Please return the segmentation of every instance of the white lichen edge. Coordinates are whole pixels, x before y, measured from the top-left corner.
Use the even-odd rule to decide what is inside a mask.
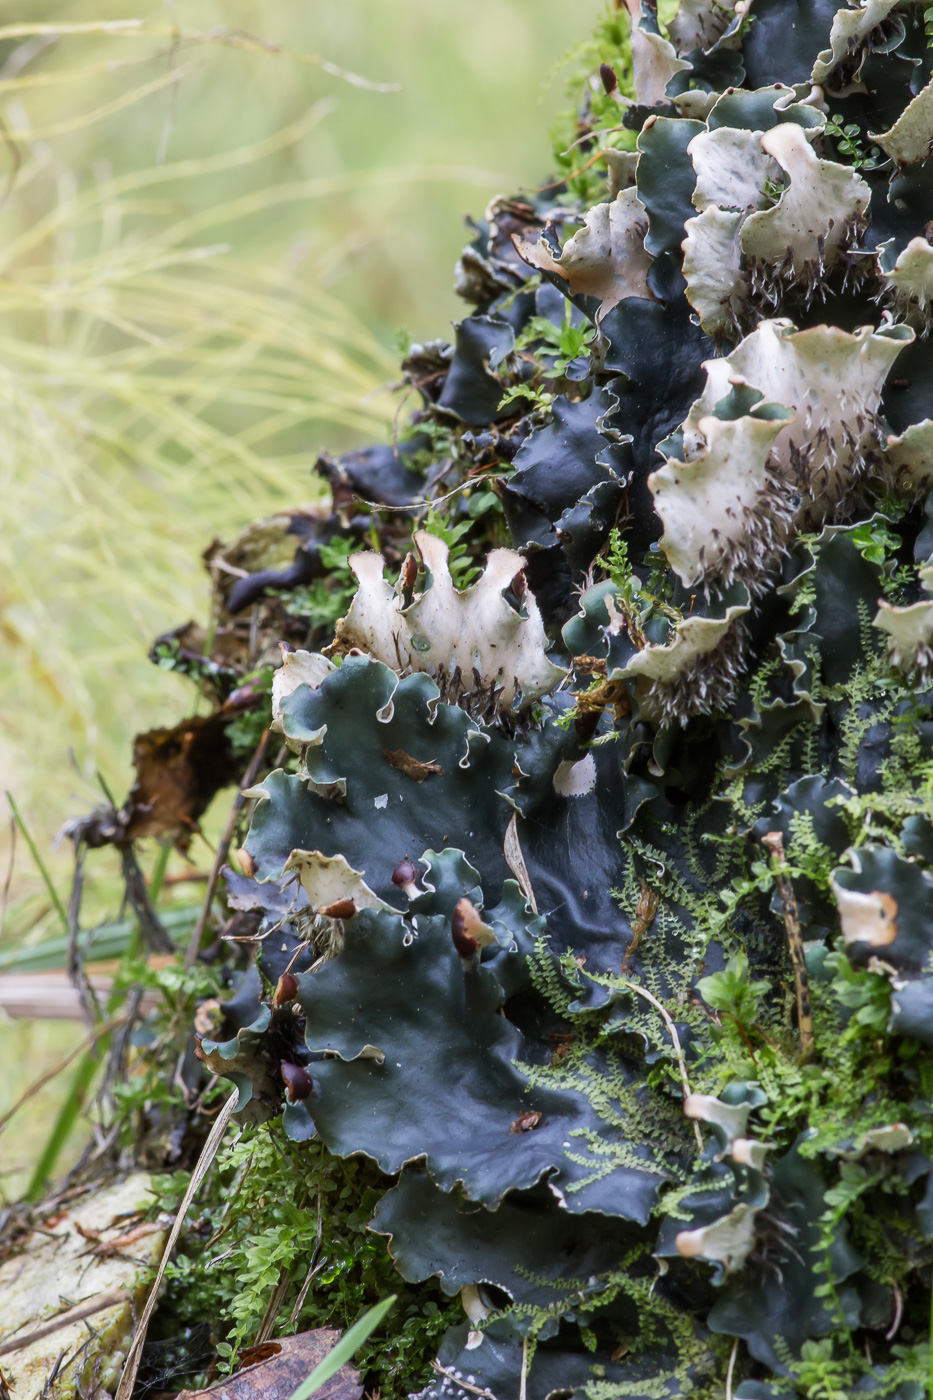
[[[751,611],[747,605],[732,605],[721,619],[694,617],[676,623],[666,644],[647,644],[625,666],[613,675],[613,679],[633,678],[640,716],[656,727],[670,723],[685,723],[690,715],[715,712],[727,701],[737,676],[737,648],[733,645],[739,635],[736,625]]]
[[[287,651],[283,649],[281,666],[273,674],[271,696],[272,716],[271,731],[283,734],[283,717],[282,702],[303,684],[315,689],[335,669],[334,664],[320,653],[313,653],[306,650]]]
[[[711,206],[744,214],[761,208],[765,201],[765,188],[768,178],[778,174],[778,164],[763,146],[761,131],[722,126],[698,133],[690,142],[687,148],[696,174],[696,186],[691,200],[699,213]]]
[[[357,910],[368,909],[397,912],[393,907],[378,897],[366,883],[361,872],[352,868],[343,855],[329,857],[317,850],[293,849],[283,868],[283,873],[295,871],[313,909],[319,913],[345,900],[351,900]]]
[[[932,79],[907,106],[889,131],[879,134],[869,133],[869,138],[884,150],[899,167],[924,161],[929,157],[933,135],[933,79]]]
[[[447,545],[434,535],[418,530],[413,537],[429,576],[426,587],[406,605],[398,586],[395,590],[384,578],[385,561],[380,553],[368,552],[352,555],[348,562],[360,585],[347,613],[337,624],[334,651],[359,648],[401,674],[420,671],[436,678],[444,699],[454,702],[479,694],[490,709],[514,713],[552,691],[567,673],[546,657],[547,639],[539,610],[529,590],[524,593],[521,614],[508,604],[502,594],[523,570],[524,556],[505,548],[490,552],[483,575],[465,590],[455,588],[449,570]]]
[[[745,256],[757,266],[763,284],[776,277],[795,280],[805,275],[815,286],[833,266],[863,223],[871,198],[871,189],[852,167],[821,159],[815,153],[803,129],[794,122],[784,122],[759,136],[762,151],[774,158],[790,180],[774,207],[748,215],[739,236]]]
[[[691,68],[689,62],[679,57],[673,44],[653,29],[651,16],[641,0],[625,0],[631,19],[630,46],[635,100],[638,104],[653,106],[665,100],[667,85],[677,73]]]
[[[792,409],[759,404],[749,413],[730,421],[706,414],[696,425],[705,448],[689,462],[671,458],[647,479],[656,510],[665,528],[659,546],[686,587],[700,583],[727,586],[738,577],[753,587],[766,576],[766,568],[785,541],[794,517],[786,485],[772,471],[771,454],[775,439],[793,415]]]
[[[933,303],[933,247],[925,237],[918,236],[910,240],[897,258],[891,270],[879,269],[884,285],[884,297],[896,315],[916,320],[926,333],[932,321],[931,310]]]
[[[840,64],[858,51],[863,42],[877,26],[883,22],[896,4],[898,0],[868,0],[865,5],[858,7],[844,6],[837,11],[831,28],[829,48],[819,53],[811,73],[811,82],[825,88]]]
[[[903,492],[926,493],[933,484],[933,419],[925,419],[908,427],[902,435],[888,435],[884,458],[886,475],[896,489]]]
[[[558,275],[565,279],[573,294],[593,296],[601,301],[598,320],[626,297],[650,297],[646,279],[651,260],[643,244],[648,228],[647,212],[633,186],[619,191],[612,201],[597,204],[588,210],[583,226],[564,245],[559,258],[555,258],[543,241],[533,242],[513,234],[513,244],[524,261],[536,269]]]
[[[719,1266],[725,1277],[743,1268],[754,1245],[756,1219],[764,1199],[763,1195],[755,1200],[738,1202],[729,1213],[704,1227],[679,1232],[675,1238],[675,1247],[682,1258],[698,1258]],[[754,1173],[761,1173],[773,1144],[745,1137],[750,1108],[749,1104],[727,1104],[715,1096],[690,1094],[684,1098],[684,1114],[691,1119],[707,1122],[722,1135],[726,1144],[717,1160],[729,1159]]]
[[[680,1256],[688,1259],[697,1258],[721,1265],[725,1276],[738,1272],[744,1266],[754,1245],[757,1209],[740,1201],[727,1215],[707,1226],[692,1230],[680,1231],[675,1238],[675,1245]]]
[[[761,147],[759,132],[725,126],[698,133],[687,147],[697,177],[692,201],[699,214],[685,222],[683,273],[687,282],[687,298],[699,316],[701,327],[712,336],[731,334],[741,322],[742,311],[750,296],[750,281],[744,266],[739,232],[750,211],[762,207],[766,180],[771,173],[779,171],[776,163]]]
[[[750,281],[743,268],[739,234],[744,215],[737,211],[720,209],[711,204],[698,215],[687,220],[685,226],[683,273],[687,283],[686,296],[699,318],[701,328],[712,337],[729,335],[740,323],[743,309],[750,295]]]
[[[697,457],[706,447],[700,424],[737,383],[759,390],[767,402],[794,410],[794,416],[775,437],[773,452],[802,497],[796,523],[806,529],[830,520],[859,479],[882,465],[879,410],[883,385],[900,351],[915,339],[915,332],[905,325],[864,326],[851,333],[826,324],[798,331],[787,319],[764,320],[728,356],[704,362],[708,380],[700,398],[693,404],[683,426],[685,458]]]
[[[692,1120],[705,1122],[719,1129],[730,1144],[745,1137],[751,1105],[747,1103],[731,1105],[712,1095],[690,1094],[684,1097],[683,1108],[685,1116]]]
[[[698,133],[687,147],[697,176],[692,201],[699,214],[685,223],[684,266],[688,299],[698,312],[702,328],[714,336],[731,332],[742,324],[744,310],[754,290],[777,303],[787,282],[803,278],[809,295],[819,288],[863,223],[870,198],[870,188],[852,168],[818,158],[809,142],[823,127],[804,127],[787,119],[765,132],[722,126]],[[768,183],[784,185],[776,202],[769,208]],[[787,96],[775,89],[774,110],[786,104]]]
[[[592,753],[588,753],[581,760],[563,760],[559,763],[552,779],[552,786],[559,796],[575,798],[587,795],[595,789],[597,781],[597,771],[595,758]]]
[[[720,39],[735,17],[738,7],[734,4],[721,4],[716,0],[681,0],[679,7],[667,26],[669,36],[679,54],[684,56],[698,49],[708,50]]]
[[[925,689],[933,680],[933,599],[929,598],[901,608],[880,600],[878,612],[873,620],[873,626],[885,634],[888,660],[893,667],[909,680],[913,680]],[[933,565],[928,564],[918,571],[921,582],[927,594],[933,593]]]

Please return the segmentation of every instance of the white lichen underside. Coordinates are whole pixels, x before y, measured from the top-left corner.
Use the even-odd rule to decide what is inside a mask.
[[[863,327],[852,333],[827,325],[797,331],[787,319],[765,320],[726,357],[705,362],[707,381],[703,394],[693,405],[684,426],[685,452],[688,458],[698,455],[706,444],[699,425],[738,382],[760,391],[766,400],[793,410],[794,416],[776,436],[773,451],[802,496],[797,523],[807,529],[831,518],[856,481],[882,465],[879,408],[883,384],[901,350],[914,339],[914,332],[906,326]]]
[[[648,227],[647,213],[633,186],[621,190],[612,201],[597,204],[586,213],[584,225],[565,243],[559,258],[555,258],[543,241],[533,243],[516,235],[512,239],[517,252],[531,267],[564,277],[573,294],[593,296],[601,301],[600,318],[626,297],[650,297],[646,277],[651,260],[643,244]]]
[[[701,454],[687,462],[671,458],[647,480],[665,530],[659,545],[685,586],[711,581],[727,586],[737,576],[752,582],[763,575],[768,562],[784,542],[792,521],[787,494],[772,474],[770,461],[773,442],[793,413],[785,408],[773,419],[749,414],[727,422],[709,414],[698,421],[697,432],[705,444]]]
[[[455,588],[450,574],[447,544],[429,533],[418,530],[413,538],[429,576],[427,587],[406,606],[400,592],[384,579],[385,562],[381,554],[370,552],[350,556],[349,564],[360,585],[346,616],[337,623],[335,650],[361,649],[401,674],[420,671],[440,680],[446,698],[454,700],[473,691],[494,697],[497,709],[513,713],[553,690],[566,673],[546,657],[547,639],[540,614],[531,592],[525,591],[520,614],[502,596],[524,567],[524,557],[511,549],[495,549],[489,554],[484,572],[476,582],[462,591]]]

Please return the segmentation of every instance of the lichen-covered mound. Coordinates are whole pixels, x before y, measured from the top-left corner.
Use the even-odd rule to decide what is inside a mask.
[[[295,565],[221,579],[214,642],[221,707],[244,674],[235,638],[275,632],[291,642],[274,694],[275,726],[292,756],[261,780],[233,903],[263,914],[266,1006],[231,1039],[201,1043],[201,1058],[239,1083],[246,1118],[283,1117],[287,1134],[372,1159],[396,1179],[372,1219],[407,1281],[433,1277],[464,1302],[464,1323],[445,1340],[433,1395],[639,1397],[832,1398],[861,1394],[916,1400],[927,1391],[933,1224],[933,579],[933,242],[933,57],[921,4],[685,0],[665,26],[645,1],[631,0],[631,31],[620,15],[605,24],[560,187],[492,204],[457,269],[460,289],[476,306],[453,340],[412,346],[404,370],[422,403],[400,441],[322,463],[334,506],[301,517]]]

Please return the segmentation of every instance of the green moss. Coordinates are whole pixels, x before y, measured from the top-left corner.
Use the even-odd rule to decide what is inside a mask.
[[[384,1238],[366,1230],[374,1208],[390,1182],[367,1162],[336,1160],[318,1143],[304,1145],[288,1142],[273,1125],[244,1129],[218,1156],[187,1225],[165,1285],[154,1337],[171,1338],[202,1317],[213,1319],[213,1342],[224,1373],[235,1367],[240,1351],[254,1340],[264,1320],[272,1323],[272,1337],[322,1327],[345,1330],[369,1307],[393,1291],[399,1297],[391,1316],[360,1350],[355,1361],[369,1387],[397,1400],[430,1378],[432,1361],[445,1330],[464,1316],[458,1299],[447,1299],[434,1283],[409,1288],[398,1278]],[[187,1175],[156,1177],[154,1184],[161,1210],[173,1208],[187,1184]],[[300,1307],[297,1300],[310,1274],[312,1279]]]

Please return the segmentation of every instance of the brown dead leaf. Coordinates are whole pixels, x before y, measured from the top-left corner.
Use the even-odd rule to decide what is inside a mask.
[[[239,1355],[237,1370],[242,1371],[261,1362],[265,1362],[273,1357],[280,1355],[282,1349],[280,1343],[275,1341],[269,1341],[244,1348]]]
[[[561,1033],[551,1032],[548,1037],[553,1047],[551,1055],[551,1064],[556,1065],[569,1055],[577,1037],[574,1033]]]
[[[216,998],[210,998],[198,1004],[194,1017],[194,1029],[198,1035],[209,1039],[214,1037],[219,1030],[223,1018],[223,1014],[220,1001]]]
[[[642,937],[657,916],[660,902],[659,897],[642,878],[640,892],[632,922],[632,939],[622,961],[620,973],[627,972],[631,959],[638,947]]]
[[[173,838],[179,846],[186,847],[196,830],[198,820],[220,788],[237,780],[238,772],[226,734],[228,716],[217,714],[207,717],[192,717],[169,729],[157,729],[137,737],[134,746],[135,782],[121,816],[124,826],[123,838],[131,840],[152,836]]]
[[[417,782],[421,783],[433,775],[444,776],[445,771],[441,765],[433,761],[423,762],[416,759],[403,750],[384,750],[383,754],[389,764]]]
[[[331,1329],[317,1329],[248,1349],[244,1354],[245,1365],[232,1376],[203,1390],[181,1392],[176,1400],[267,1400],[271,1396],[288,1397],[304,1381],[311,1372],[333,1349],[341,1334]],[[316,1400],[360,1400],[363,1391],[358,1372],[346,1364],[317,1391]]]
[[[542,1118],[542,1113],[539,1111],[528,1111],[523,1113],[510,1125],[510,1134],[520,1134],[532,1131],[540,1125]]]

